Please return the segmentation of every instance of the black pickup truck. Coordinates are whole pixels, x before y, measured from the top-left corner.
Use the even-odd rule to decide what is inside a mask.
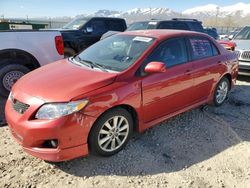
[[[128,28],[127,27],[125,20],[120,18],[102,17],[85,17],[81,18],[78,18],[73,20],[67,24],[59,30],[61,33],[63,38],[64,44],[64,53],[65,57],[67,57],[72,56],[88,47],[96,42],[100,40],[101,36],[108,31],[124,31]]]

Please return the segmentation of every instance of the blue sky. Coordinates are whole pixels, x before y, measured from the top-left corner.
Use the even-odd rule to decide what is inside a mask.
[[[185,1],[177,0],[0,0],[0,18],[3,14],[5,18],[6,17],[26,17],[27,15],[31,18],[32,17],[42,17],[47,16],[47,17],[70,16],[74,16],[80,14],[87,13],[91,13],[98,10],[103,9],[115,10],[124,11],[134,8],[161,7],[165,7],[170,8],[176,11],[180,11],[197,6],[209,4],[216,4],[222,6],[234,4],[241,1],[233,0],[214,0],[210,1],[206,0],[183,0]],[[250,3],[250,0],[242,0],[241,2]]]

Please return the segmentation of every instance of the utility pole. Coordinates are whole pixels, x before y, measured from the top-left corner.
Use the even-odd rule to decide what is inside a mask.
[[[152,18],[152,8],[150,6],[150,21]]]
[[[216,23],[215,24],[217,28],[218,26],[218,18],[220,10],[220,7],[218,5],[216,8]]]

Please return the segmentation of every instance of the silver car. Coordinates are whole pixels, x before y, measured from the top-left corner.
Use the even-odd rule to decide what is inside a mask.
[[[233,40],[236,44],[237,45],[235,51],[237,53],[239,61],[239,74],[241,75],[245,75],[250,76],[250,26],[246,26],[235,36]]]

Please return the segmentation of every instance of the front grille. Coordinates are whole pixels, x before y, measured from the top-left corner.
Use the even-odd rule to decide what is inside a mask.
[[[241,55],[241,52],[239,51],[235,51],[235,55],[236,54],[239,59]]]
[[[241,59],[248,60],[250,61],[250,51],[243,51],[241,55]]]
[[[15,99],[13,99],[12,102],[12,106],[15,111],[21,114],[24,114],[26,110],[30,107],[29,105],[21,102]]]

